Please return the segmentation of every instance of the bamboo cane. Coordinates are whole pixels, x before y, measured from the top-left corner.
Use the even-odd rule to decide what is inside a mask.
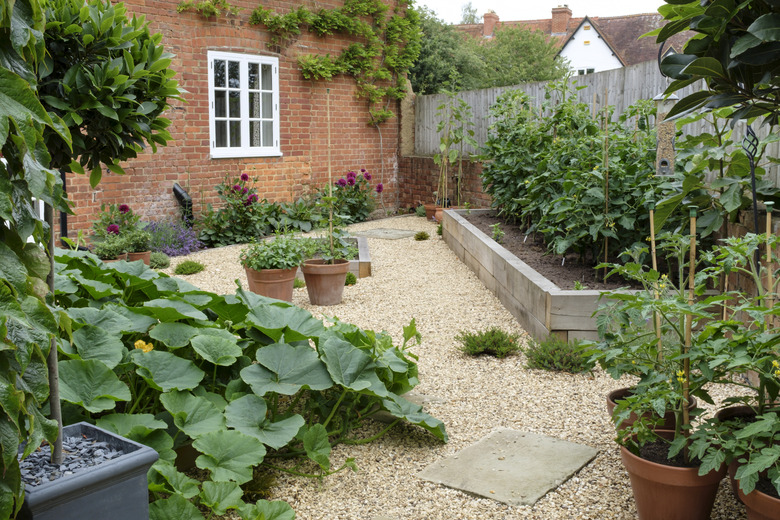
[[[685,318],[685,342],[683,353],[686,357],[683,359],[683,400],[682,404],[683,410],[683,424],[686,428],[683,434],[687,437],[689,434],[690,417],[689,413],[690,391],[689,383],[690,381],[690,360],[687,355],[690,351],[692,340],[692,316],[691,312],[687,312]],[[696,250],[696,219],[697,213],[695,208],[690,208],[690,241],[689,264],[688,297],[688,304],[693,306],[695,293],[695,272]],[[686,442],[684,455],[686,460],[688,460],[688,447]]]
[[[331,127],[330,104],[330,89],[326,88],[326,105],[327,127],[327,150],[329,198],[330,198],[329,211],[329,243],[331,254],[332,256],[334,253],[333,230],[333,196],[332,191],[333,187],[332,176],[331,145]]]
[[[772,235],[772,216],[773,202],[765,202],[766,210],[766,256],[767,276],[766,307],[770,309],[773,307],[774,295],[773,266],[772,263],[772,249],[770,243]],[[771,317],[767,316],[767,321],[770,321]]]
[[[651,251],[652,269],[657,272],[658,271],[657,262],[656,247],[654,221],[654,204],[651,204],[649,213],[650,225],[650,235]],[[661,318],[657,311],[654,311],[654,321],[657,340],[657,357],[659,360],[663,359],[661,332]],[[659,300],[659,291],[658,280],[654,284],[655,288],[654,293],[654,299]]]
[[[604,213],[606,226],[606,219],[609,209],[609,164],[608,160],[609,156],[609,138],[608,134],[609,124],[608,99],[608,92],[605,87],[605,110],[604,129],[605,133],[604,146],[604,156],[605,178],[604,186],[605,208]],[[609,237],[605,237],[604,246],[604,263],[608,262],[608,249]],[[606,266],[604,269],[604,281],[606,284],[608,270]]]

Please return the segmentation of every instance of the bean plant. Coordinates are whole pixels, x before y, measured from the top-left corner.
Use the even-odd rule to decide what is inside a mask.
[[[495,121],[482,152],[484,189],[492,198],[492,204],[503,217],[520,222],[528,231],[541,234],[549,248],[554,254],[577,253],[583,258],[596,259],[606,246],[611,256],[644,239],[648,229],[647,210],[661,181],[654,177],[655,133],[650,121],[655,109],[651,101],[642,101],[631,107],[614,122],[605,123],[604,119],[613,117],[611,108],[595,117],[588,105],[577,102],[573,85],[567,79],[549,84],[541,110],[534,110],[527,95],[518,89],[502,94],[490,111]]]
[[[203,517],[197,507],[221,516],[231,509],[244,519],[292,520],[294,513],[285,502],[246,502],[241,487],[253,480],[253,468],[260,466],[317,478],[355,466],[351,458],[336,468],[330,462],[331,447],[340,443],[358,444],[373,441],[402,420],[420,426],[442,441],[448,440],[444,424],[401,396],[418,384],[416,356],[409,350],[421,340],[413,320],[403,331],[403,343],[397,347],[387,333],[370,331],[336,320],[326,324],[301,308],[241,290],[223,296],[200,290],[185,281],[152,271],[139,262],[104,264],[91,254],[78,251],[58,251],[56,269],[56,301],[59,324],[61,396],[67,405],[67,416],[88,421],[156,449],[161,457],[149,471],[150,519]],[[202,483],[177,470],[175,449],[188,443],[199,453],[195,463],[208,476]],[[361,426],[380,409],[388,412],[397,419],[368,438]]]

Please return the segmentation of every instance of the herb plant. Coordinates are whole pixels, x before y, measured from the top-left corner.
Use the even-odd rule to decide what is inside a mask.
[[[309,239],[297,238],[290,234],[278,233],[271,239],[254,243],[243,249],[240,254],[240,262],[242,266],[255,270],[270,269],[291,269],[300,265],[303,261],[306,249],[305,242]]]
[[[468,355],[474,356],[481,355],[491,355],[501,359],[520,351],[519,338],[517,334],[507,332],[497,327],[492,328],[477,332],[473,332],[461,331],[455,338],[461,345],[460,350]]]
[[[345,282],[345,286],[351,286],[356,284],[357,282],[357,278],[354,273],[350,272],[349,271],[346,275]]]
[[[185,260],[177,265],[174,270],[174,273],[178,275],[189,275],[196,274],[203,271],[206,267],[201,263],[196,261],[190,260]]]
[[[427,232],[423,231],[419,231],[414,235],[414,239],[417,241],[423,241],[427,240],[431,237],[430,236]]]
[[[588,360],[587,356],[583,353],[578,341],[563,341],[555,335],[551,335],[542,341],[531,340],[523,351],[526,357],[528,368],[567,372],[575,374],[592,370],[595,364]]]
[[[124,237],[118,234],[110,234],[101,240],[95,241],[93,245],[93,252],[102,260],[109,260],[114,259],[121,254],[127,252],[128,248],[127,242]]]
[[[153,251],[150,255],[150,268],[155,269],[163,269],[169,267],[170,263],[170,257],[164,253],[159,251]]]
[[[425,218],[426,214],[424,205],[418,205],[415,209],[415,215],[419,217]]]
[[[492,232],[492,239],[497,243],[501,243],[505,233],[500,227],[500,223],[496,223],[489,226]]]

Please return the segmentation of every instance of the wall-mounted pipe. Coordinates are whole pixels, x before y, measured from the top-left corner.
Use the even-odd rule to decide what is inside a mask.
[[[192,198],[178,183],[174,183],[173,188],[173,193],[182,209],[182,218],[186,225],[192,226],[194,220],[192,210]]]

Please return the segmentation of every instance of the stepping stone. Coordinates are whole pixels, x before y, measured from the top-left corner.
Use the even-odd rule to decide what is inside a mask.
[[[415,236],[415,231],[411,231],[398,229],[382,228],[377,228],[372,230],[360,231],[355,231],[350,233],[351,235],[361,237],[385,239],[392,240]]]
[[[597,452],[594,448],[537,434],[504,429],[497,431],[454,455],[431,464],[418,475],[422,479],[514,506],[531,505],[548,492],[564,482],[596,456]]]

